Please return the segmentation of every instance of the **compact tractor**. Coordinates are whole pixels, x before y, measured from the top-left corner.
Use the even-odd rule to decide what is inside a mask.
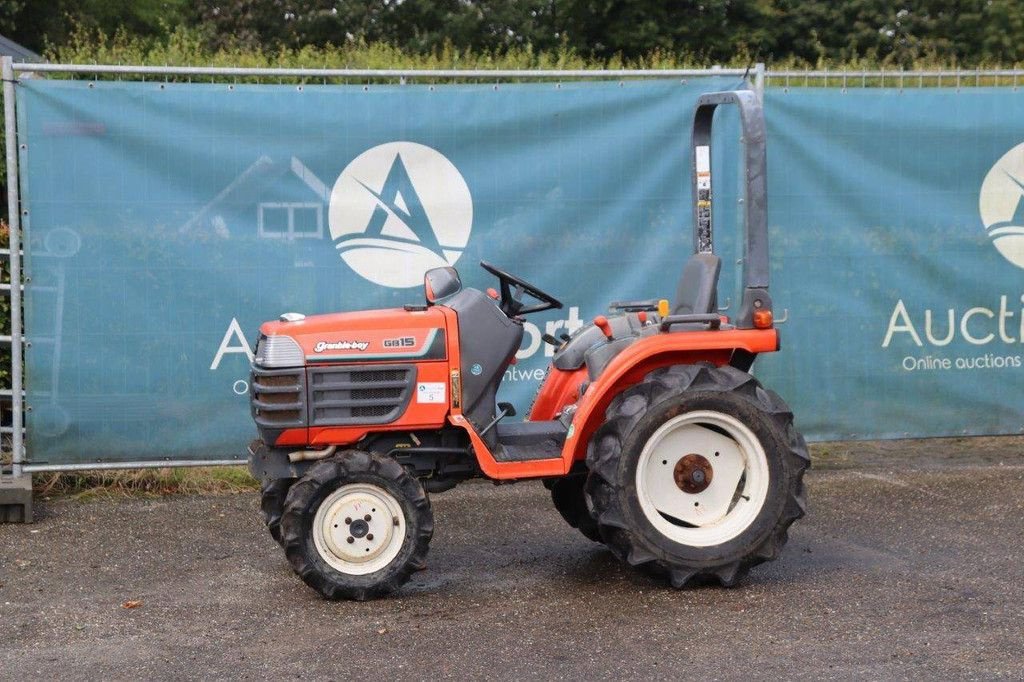
[[[768,284],[765,124],[759,97],[749,89],[702,95],[696,105],[692,133],[694,253],[684,264],[675,299],[619,302],[570,335],[544,338],[558,348],[525,422],[511,422],[513,405],[495,402],[498,388],[524,337],[524,316],[563,306],[555,297],[517,276],[483,261],[479,265],[496,278],[498,287],[485,292],[463,286],[454,267],[440,267],[424,273],[424,301],[393,309],[308,316],[292,313],[262,325],[252,366],[251,411],[261,437],[250,446],[250,469],[261,482],[263,519],[299,577],[326,598],[364,600],[392,592],[423,567],[434,526],[429,494],[478,476],[504,482],[539,479],[549,488],[555,507],[569,524],[625,562],[668,580],[675,588],[712,581],[731,587],[755,565],[778,557],[791,523],[805,513],[803,474],[810,464],[806,445],[785,402],[748,373],[757,355],[780,349]],[[712,246],[711,131],[715,108],[724,104],[738,105],[745,159],[743,289],[734,320],[721,314],[716,295],[721,263]]]

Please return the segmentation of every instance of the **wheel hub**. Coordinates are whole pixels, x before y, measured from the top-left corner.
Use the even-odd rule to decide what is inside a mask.
[[[685,493],[697,494],[707,489],[711,484],[713,477],[713,467],[707,459],[699,454],[691,453],[680,459],[676,464],[673,471],[673,477],[677,487]]]
[[[349,530],[352,536],[358,539],[366,536],[369,532],[369,525],[362,519],[358,519],[349,524]]]
[[[318,550],[323,558],[334,567],[346,573],[361,574],[378,570],[391,561],[404,543],[404,516],[396,499],[386,491],[370,484],[350,484],[342,486],[321,503],[314,521],[315,539]]]
[[[646,519],[665,537],[684,545],[704,547],[723,543],[739,535],[755,520],[767,497],[769,477],[766,451],[748,426],[729,414],[710,410],[696,410],[675,416],[664,423],[650,436],[638,459],[635,479],[638,499]]]

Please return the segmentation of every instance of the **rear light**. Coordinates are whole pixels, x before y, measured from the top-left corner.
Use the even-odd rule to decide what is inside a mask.
[[[765,310],[763,309],[754,311],[753,316],[753,323],[755,328],[760,329],[768,329],[772,327],[773,321],[773,315],[771,310]]]
[[[263,367],[271,368],[292,367],[301,367],[304,363],[304,356],[301,348],[295,340],[287,336],[277,335],[273,336],[261,336],[258,342],[254,360],[254,364]]]

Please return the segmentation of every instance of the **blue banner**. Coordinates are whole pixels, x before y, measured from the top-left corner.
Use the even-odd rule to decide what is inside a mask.
[[[510,368],[500,396],[525,413],[551,354],[540,334],[574,330],[614,300],[672,296],[691,243],[688,145],[693,103],[700,92],[736,86],[731,79],[610,83],[418,86],[317,86],[54,81],[34,79],[19,83],[17,103],[27,250],[26,275],[28,454],[32,463],[239,458],[255,432],[248,414],[248,358],[259,323],[289,310],[307,314],[421,303],[423,269],[453,263],[469,287],[495,284],[476,264],[484,258],[560,297],[567,308],[530,319],[518,363]],[[767,92],[772,289],[778,312],[788,308],[782,352],[758,359],[755,373],[792,403],[800,430],[817,439],[1019,433],[1022,425],[1024,211],[1017,211],[1024,189],[1024,105],[1011,90],[798,90]],[[716,248],[727,261],[718,302],[735,314],[741,188],[735,121],[725,121],[716,144]]]
[[[799,427],[815,439],[861,439],[1021,433],[1024,422],[1024,210],[1024,102],[1012,88],[910,89],[768,91],[766,105],[769,127],[769,205],[775,300],[790,309],[789,322],[782,326],[783,351],[760,360],[759,374],[793,405]]]

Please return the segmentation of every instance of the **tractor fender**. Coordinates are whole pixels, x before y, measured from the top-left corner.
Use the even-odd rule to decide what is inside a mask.
[[[617,394],[640,381],[650,372],[667,366],[708,362],[718,366],[728,364],[734,352],[738,350],[753,354],[777,351],[779,343],[777,331],[773,329],[753,330],[742,329],[674,332],[659,334],[639,339],[611,359],[600,376],[590,383],[579,402],[561,454],[568,470],[574,461],[582,461],[586,458],[587,445],[592,434],[604,420],[606,408]]]
[[[529,421],[545,421],[555,419],[565,406],[575,403],[580,398],[580,386],[586,382],[588,375],[586,367],[581,366],[571,370],[562,370],[552,365],[549,369],[545,378],[539,388],[532,405],[528,417]]]

